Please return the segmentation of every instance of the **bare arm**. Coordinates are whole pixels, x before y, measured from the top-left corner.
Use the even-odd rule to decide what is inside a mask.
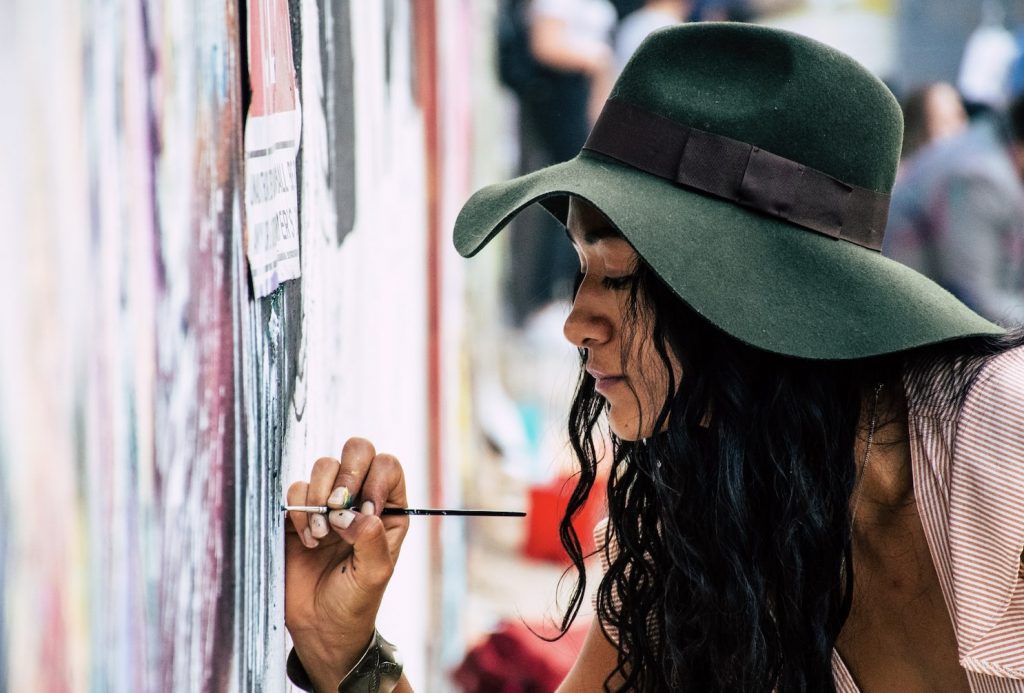
[[[611,50],[607,45],[597,42],[587,46],[573,47],[566,38],[566,27],[564,21],[556,17],[538,16],[531,21],[530,30],[530,45],[532,53],[537,61],[551,68],[568,72],[581,72],[591,76],[599,75],[607,70],[611,62]]]
[[[591,693],[604,690],[605,678],[615,669],[617,661],[617,650],[614,644],[608,640],[601,628],[598,616],[594,615],[593,619],[580,654],[566,678],[555,693]],[[613,684],[617,682],[621,683],[621,678],[613,679]]]
[[[567,677],[557,689],[556,693],[592,693],[604,690],[605,679],[617,664],[617,649],[605,636],[595,615],[590,626],[581,651]],[[413,693],[413,689],[404,674],[393,693]],[[615,678],[612,684],[621,683],[621,678]]]

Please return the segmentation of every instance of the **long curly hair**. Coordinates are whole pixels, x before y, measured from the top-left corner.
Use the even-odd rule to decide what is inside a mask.
[[[865,390],[876,384],[897,385],[910,357],[918,364],[957,353],[981,357],[960,360],[962,367],[977,370],[984,357],[1024,342],[1024,331],[997,338],[976,338],[902,354],[852,361],[812,361],[765,352],[728,336],[694,312],[640,260],[630,286],[623,354],[631,353],[629,341],[648,338],[670,375],[670,354],[681,366],[681,383],[670,377],[661,409],[654,413],[653,437],[631,442],[611,436],[611,463],[607,491],[609,518],[606,540],[613,536],[616,550],[597,591],[597,614],[618,651],[617,665],[605,681],[605,690],[630,691],[834,691],[830,654],[851,607],[853,582],[850,501],[856,478],[854,448]],[[597,432],[607,403],[595,391],[593,378],[582,368],[569,419],[570,442],[581,469],[559,529],[577,577],[561,626],[566,632],[578,612],[585,592],[585,557],[571,520],[584,504],[598,476]]]

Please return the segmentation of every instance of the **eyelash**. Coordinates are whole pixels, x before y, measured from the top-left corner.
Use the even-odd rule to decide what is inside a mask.
[[[602,286],[611,290],[623,290],[631,288],[635,278],[635,275],[631,274],[620,277],[606,277],[602,279]]]
[[[630,289],[636,278],[635,273],[620,277],[606,277],[602,279],[602,285],[607,289],[615,291]],[[577,271],[573,286],[573,295],[576,296],[584,278],[584,273]]]

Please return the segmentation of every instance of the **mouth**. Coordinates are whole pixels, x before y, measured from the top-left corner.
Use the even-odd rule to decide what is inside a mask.
[[[587,368],[587,372],[595,379],[595,390],[600,394],[604,395],[616,386],[625,382],[626,378],[622,375],[613,375]]]

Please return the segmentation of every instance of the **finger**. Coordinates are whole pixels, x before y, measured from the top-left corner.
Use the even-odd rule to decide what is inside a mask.
[[[371,442],[362,438],[354,437],[347,440],[342,451],[340,463],[334,483],[335,494],[330,498],[332,507],[347,507],[349,501],[360,494],[363,481],[376,454],[375,449]],[[336,491],[343,488],[345,491]]]
[[[296,511],[289,511],[288,516],[304,546],[308,548],[316,548],[318,542],[312,535],[308,522],[307,513]],[[303,481],[297,481],[289,486],[286,496],[288,505],[306,505],[308,483]]]
[[[410,520],[408,516],[390,516],[386,518],[382,518],[385,528],[386,537],[393,562],[397,562],[402,544],[410,526]]]
[[[309,505],[326,505],[328,498],[334,489],[335,481],[338,475],[340,464],[338,460],[328,457],[323,457],[316,460],[311,472],[306,498]],[[312,536],[316,539],[321,539],[329,533],[328,523],[324,515],[312,513],[307,517]]]
[[[389,454],[379,454],[374,457],[363,482],[360,497],[362,501],[360,511],[367,514],[378,514],[385,506],[398,507],[407,507],[407,502],[403,468],[397,458]],[[372,509],[367,507],[367,503],[372,503]]]
[[[352,545],[354,551],[348,561],[350,568],[350,578],[363,590],[371,594],[378,594],[388,582],[394,570],[394,562],[383,522],[380,517],[365,514],[346,509],[332,511],[329,515],[330,521],[339,531],[344,539]]]
[[[389,454],[377,454],[374,459],[363,483],[361,496],[362,502],[359,509],[362,514],[379,514],[384,507],[408,507],[403,470],[397,458]],[[410,524],[409,516],[390,516],[383,519],[393,563],[396,560]]]

